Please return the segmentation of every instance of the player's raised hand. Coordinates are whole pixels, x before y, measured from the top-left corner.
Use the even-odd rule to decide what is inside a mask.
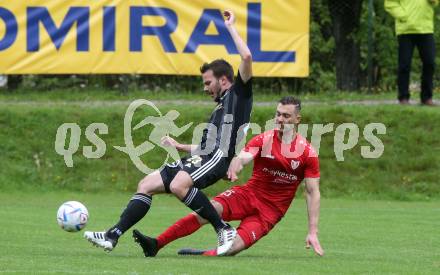
[[[236,157],[234,157],[231,162],[228,169],[227,174],[228,179],[232,182],[234,182],[239,179],[238,178],[237,174],[243,169],[243,165],[240,158]]]
[[[314,250],[316,254],[317,254],[320,256],[324,256],[324,251],[321,246],[317,236],[317,234],[308,234],[306,238],[306,244],[305,248],[308,249],[310,249],[310,247],[313,247]]]
[[[172,138],[168,136],[165,136],[161,138],[161,144],[164,146],[168,147],[172,147],[177,148],[179,144],[177,141]]]
[[[225,10],[223,13],[223,14],[225,18],[225,24],[228,25],[233,25],[235,22],[235,16],[233,12],[229,10]]]

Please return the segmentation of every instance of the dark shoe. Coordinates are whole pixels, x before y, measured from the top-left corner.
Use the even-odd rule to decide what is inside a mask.
[[[133,230],[133,235],[134,241],[140,245],[142,249],[145,256],[146,257],[155,257],[158,252],[157,240],[154,238],[149,237],[145,235],[144,235],[137,230]]]
[[[422,102],[422,105],[429,106],[437,106],[433,101],[432,99],[428,99],[428,100]]]
[[[400,101],[399,99],[399,104],[402,105],[409,105],[410,103],[408,99],[401,99]]]
[[[196,249],[190,248],[182,248],[184,249],[180,249],[177,254],[180,255],[202,255],[207,251],[205,250]]]

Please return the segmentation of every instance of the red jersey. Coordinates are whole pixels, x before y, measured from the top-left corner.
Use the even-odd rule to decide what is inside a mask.
[[[247,143],[244,150],[254,155],[254,165],[252,175],[244,187],[248,188],[253,191],[256,198],[265,204],[279,211],[281,216],[285,214],[289,207],[299,185],[304,178],[320,178],[319,161],[316,152],[307,140],[298,133],[291,143],[283,143],[278,137],[278,130],[271,130],[256,136]]]

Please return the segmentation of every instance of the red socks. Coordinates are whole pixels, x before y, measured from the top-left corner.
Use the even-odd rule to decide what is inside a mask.
[[[162,248],[169,243],[175,240],[189,235],[193,233],[198,230],[201,226],[196,216],[192,214],[190,214],[179,220],[172,225],[161,234],[157,237],[157,241],[158,249]],[[203,256],[217,256],[216,248],[211,250],[208,250],[203,253]]]
[[[208,250],[203,253],[203,256],[217,256],[217,254],[216,249],[211,249],[213,250]]]
[[[198,230],[201,226],[195,215],[190,214],[176,222],[167,229],[160,235],[157,237],[158,247],[160,249],[169,243],[175,240],[189,235]]]

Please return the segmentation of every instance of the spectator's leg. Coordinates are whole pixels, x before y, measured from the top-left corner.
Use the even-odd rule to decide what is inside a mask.
[[[421,80],[421,102],[424,103],[432,99],[433,91],[433,78],[435,67],[435,43],[433,34],[420,34],[417,40],[417,46],[422,62],[423,66]]]
[[[398,88],[398,99],[400,102],[409,100],[410,96],[409,91],[409,82],[411,66],[411,62],[414,48],[415,44],[414,44],[412,35],[405,34],[398,36],[398,76],[397,80]]]

